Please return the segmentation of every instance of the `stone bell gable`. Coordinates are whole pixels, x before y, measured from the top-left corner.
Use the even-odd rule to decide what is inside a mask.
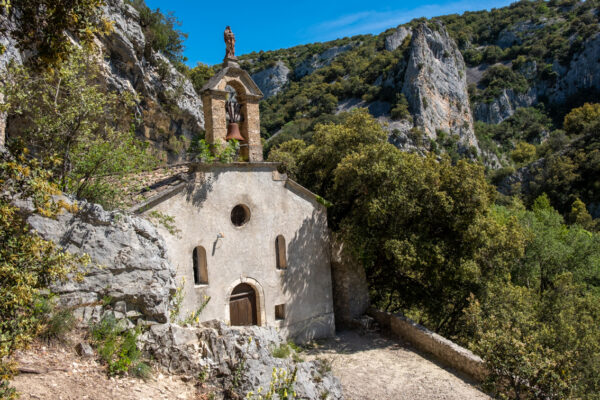
[[[263,155],[260,134],[259,102],[264,95],[247,72],[240,68],[236,62],[227,59],[224,68],[211,78],[200,91],[203,103],[205,120],[206,139],[208,143],[219,147],[225,143],[227,134],[226,102],[228,95],[228,86],[235,91],[235,96],[241,107],[242,120],[239,125],[240,133],[244,139],[240,144],[240,155],[242,159],[251,162],[263,162]]]

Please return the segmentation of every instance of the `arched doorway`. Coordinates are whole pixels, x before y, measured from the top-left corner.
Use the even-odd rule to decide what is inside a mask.
[[[254,289],[250,284],[242,283],[235,287],[229,299],[230,323],[234,326],[241,326],[258,325],[257,295]]]

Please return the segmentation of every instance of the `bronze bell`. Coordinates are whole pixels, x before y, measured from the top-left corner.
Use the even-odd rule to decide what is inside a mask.
[[[229,123],[227,126],[227,135],[225,139],[228,141],[234,139],[240,141],[245,141],[244,137],[241,134],[239,128],[239,124],[237,123]]]

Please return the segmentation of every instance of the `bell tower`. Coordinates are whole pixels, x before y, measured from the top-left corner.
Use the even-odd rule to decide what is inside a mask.
[[[260,135],[260,126],[259,103],[263,96],[261,91],[246,71],[240,68],[235,55],[235,37],[228,26],[224,33],[224,37],[226,45],[226,55],[224,61],[223,68],[210,79],[200,91],[203,104],[205,123],[206,141],[218,149],[229,139],[236,139],[240,141],[240,153],[241,159],[251,162],[258,162],[263,161],[262,145]]]

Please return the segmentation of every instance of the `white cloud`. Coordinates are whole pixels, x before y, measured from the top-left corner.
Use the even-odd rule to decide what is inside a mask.
[[[377,33],[410,21],[415,18],[424,17],[429,18],[448,14],[459,13],[469,10],[479,10],[502,7],[511,3],[511,0],[482,0],[478,2],[462,0],[461,1],[443,4],[430,4],[410,9],[383,11],[367,11],[344,15],[332,20],[323,22],[312,26],[307,29],[308,34],[320,40],[327,40],[360,34]]]

